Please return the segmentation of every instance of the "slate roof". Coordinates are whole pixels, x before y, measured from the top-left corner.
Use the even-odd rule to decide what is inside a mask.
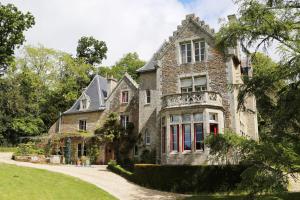
[[[107,96],[107,80],[103,77],[99,75],[96,75],[92,80],[88,86],[83,92],[70,109],[64,112],[63,114],[70,114],[87,112],[91,112],[105,109],[105,99]],[[89,103],[88,108],[83,110],[80,110],[80,100],[86,96],[88,97]]]

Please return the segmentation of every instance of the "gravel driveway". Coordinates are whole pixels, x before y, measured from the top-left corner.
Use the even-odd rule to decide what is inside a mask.
[[[119,199],[129,200],[152,199],[150,200],[161,199],[176,199],[184,196],[183,195],[164,192],[148,189],[129,182],[125,179],[107,170],[105,165],[100,165],[89,167],[79,167],[68,165],[58,165],[36,164],[24,162],[18,162],[11,159],[11,153],[0,153],[0,162],[9,164],[13,164],[19,166],[29,167],[48,170],[49,171],[57,172],[69,175],[80,179],[93,184],[102,189],[108,192]]]

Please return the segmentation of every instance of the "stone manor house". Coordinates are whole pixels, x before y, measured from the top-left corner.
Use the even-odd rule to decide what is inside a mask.
[[[108,113],[117,112],[120,116],[120,123],[125,127],[128,121],[134,124],[134,131],[142,136],[142,142],[132,147],[132,157],[138,157],[144,149],[155,150],[157,163],[166,164],[204,164],[208,162],[209,149],[204,146],[204,138],[210,134],[223,134],[225,129],[231,129],[240,135],[254,139],[258,139],[258,130],[255,97],[246,98],[246,111],[238,110],[237,105],[238,88],[232,86],[242,84],[242,76],[251,75],[251,67],[243,64],[239,46],[226,49],[224,54],[215,48],[215,31],[192,14],[185,18],[169,38],[153,56],[147,64],[138,70],[140,80],[138,85],[127,73],[119,82],[111,78],[107,79],[97,75],[70,109],[64,112],[60,118],[52,127],[49,132],[55,134],[59,132],[72,132],[85,131],[93,133],[96,128],[100,127]],[[113,157],[112,150],[107,147],[103,147],[103,153],[99,158],[103,163],[107,163]],[[78,152],[82,152],[82,144],[78,143]],[[235,20],[235,16],[229,16],[228,20]]]

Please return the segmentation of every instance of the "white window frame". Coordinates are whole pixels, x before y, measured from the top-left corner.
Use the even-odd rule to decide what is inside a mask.
[[[200,62],[205,61],[206,51],[206,44],[204,40],[194,40],[193,42],[194,50],[193,48],[194,52],[194,56],[195,56],[194,58],[195,62]],[[199,57],[197,61],[196,56],[196,51],[198,54],[198,58]],[[197,51],[198,49],[198,52]]]
[[[151,90],[148,89],[144,92],[146,93],[145,98],[146,104],[150,104],[151,102]]]
[[[180,64],[196,63],[206,61],[207,57],[207,50],[208,46],[204,38],[192,38],[191,39],[180,41],[179,40],[178,45],[179,51],[178,49],[179,55],[179,59],[178,59]],[[189,63],[188,61],[188,54],[187,47],[189,43],[191,46],[191,54],[190,52],[191,58]],[[196,55],[198,55],[198,59],[196,61]],[[183,51],[184,49],[184,53]]]
[[[179,79],[180,85],[180,93],[198,92],[202,91],[206,91],[208,87],[208,80],[206,75],[194,75],[196,76],[182,77]],[[204,85],[197,85],[195,82],[195,78],[197,78],[198,77],[205,77],[206,81],[206,84]],[[190,87],[183,87],[181,84],[183,79],[191,79],[192,83],[192,86]],[[197,92],[196,87],[200,87],[200,91],[198,91]],[[187,91],[184,91],[185,90]]]
[[[129,124],[129,115],[123,114],[120,115],[120,120],[122,127],[126,129],[127,127],[128,122]],[[123,121],[122,117],[124,117],[125,120]]]
[[[87,120],[83,119],[80,119],[78,122],[79,125],[78,130],[81,131],[86,131],[87,129]],[[83,122],[83,124],[80,123]]]
[[[192,63],[193,61],[193,55],[192,51],[193,53],[192,41],[185,41],[187,42],[183,42],[179,44],[180,49],[180,53],[181,63],[183,64]],[[192,46],[190,48],[190,61],[188,61],[188,45]],[[182,47],[184,47],[184,54],[183,56]]]
[[[145,143],[146,145],[150,145],[151,143],[151,137],[150,133],[148,129],[146,129],[145,132]]]
[[[121,93],[121,103],[123,104],[127,104],[129,101],[129,91],[127,90],[122,90]],[[127,93],[127,101],[123,101],[123,94],[124,94]]]

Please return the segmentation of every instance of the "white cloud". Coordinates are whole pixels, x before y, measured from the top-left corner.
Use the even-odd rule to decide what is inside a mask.
[[[45,0],[3,0],[3,4],[10,3],[14,4],[23,11],[30,11],[35,17],[37,24],[26,33],[27,44],[31,44],[35,45],[40,43],[47,47],[53,48],[75,54],[78,39],[82,36],[93,36],[98,39],[106,41],[108,48],[108,58],[102,63],[106,65],[111,65],[126,53],[136,51],[140,55],[142,59],[148,60],[155,51],[157,50],[164,40],[168,38],[184,18],[186,14],[193,12],[202,19],[206,20],[214,28],[218,28],[218,18],[223,17],[235,11],[231,0],[222,0],[222,4],[217,0],[197,0],[193,1],[188,4],[183,4],[176,0],[88,0],[53,0],[49,1]]]

